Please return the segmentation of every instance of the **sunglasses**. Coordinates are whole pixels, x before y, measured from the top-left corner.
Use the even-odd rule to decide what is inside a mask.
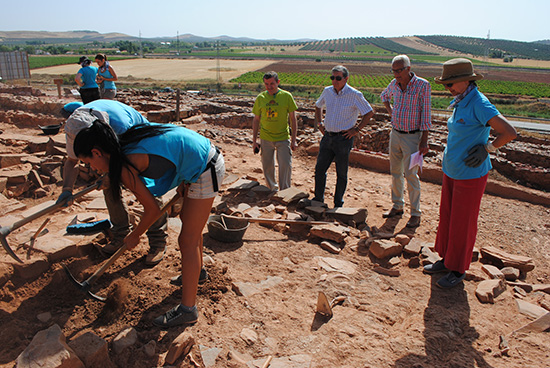
[[[333,80],[342,81],[340,80],[345,79],[341,76],[330,76],[330,79]]]
[[[402,71],[406,69],[406,67],[402,67],[404,68],[396,69],[391,69],[391,72],[395,74],[401,73]]]
[[[443,85],[446,86],[444,87],[450,88],[455,84],[453,83],[448,83]]]

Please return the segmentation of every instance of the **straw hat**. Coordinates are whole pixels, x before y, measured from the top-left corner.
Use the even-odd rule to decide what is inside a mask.
[[[446,61],[443,65],[442,77],[434,77],[435,83],[442,84],[452,83],[466,81],[473,81],[482,79],[483,75],[479,73],[476,74],[474,71],[472,62],[470,60],[463,58],[457,58]]]

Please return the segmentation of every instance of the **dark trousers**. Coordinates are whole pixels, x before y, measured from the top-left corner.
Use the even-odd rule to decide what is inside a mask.
[[[334,196],[334,207],[341,207],[343,204],[343,198],[347,185],[347,177],[350,151],[353,146],[354,138],[347,139],[342,135],[329,135],[328,131],[323,137],[321,141],[315,169],[315,195],[314,200],[324,202],[324,195],[326,184],[326,172],[334,160],[336,168],[337,180]]]
[[[100,93],[99,88],[95,87],[97,88],[80,88],[79,93],[80,91],[81,98],[83,103],[86,104],[93,101],[100,99]]]

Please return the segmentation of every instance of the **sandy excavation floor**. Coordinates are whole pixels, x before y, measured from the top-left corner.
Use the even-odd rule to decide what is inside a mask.
[[[59,263],[55,263],[36,279],[28,281],[15,278],[6,283],[0,294],[0,367],[10,367],[38,331],[58,323],[69,341],[90,330],[110,343],[119,332],[130,325],[138,331],[138,342],[117,355],[112,349],[109,357],[116,367],[161,367],[171,341],[184,330],[195,336],[196,345],[192,352],[200,367],[260,367],[269,355],[274,357],[270,367],[339,367],[346,368],[369,367],[495,367],[550,367],[549,332],[510,334],[533,320],[517,312],[515,292],[511,286],[491,304],[481,304],[474,294],[479,281],[471,280],[452,290],[444,291],[434,286],[437,279],[408,266],[409,259],[403,256],[395,267],[401,274],[396,278],[373,272],[376,263],[386,264],[369,254],[363,239],[368,233],[352,229],[340,254],[331,254],[319,247],[319,239],[308,237],[308,229],[270,228],[251,223],[241,242],[229,244],[216,241],[204,234],[205,253],[213,260],[207,266],[212,280],[200,287],[198,299],[200,318],[196,325],[163,331],[153,326],[151,320],[177,303],[180,293],[168,280],[179,273],[179,254],[175,248],[179,221],[171,219],[168,253],[162,263],[153,268],[144,267],[142,258],[147,251],[146,240],[136,250],[122,256],[93,287],[94,292],[104,295],[119,282],[129,291],[124,312],[113,312],[101,303],[83,297],[68,280]],[[486,195],[482,202],[477,247],[493,246],[510,253],[532,257],[536,266],[523,281],[533,284],[550,284],[550,209],[536,204]],[[368,210],[367,225],[388,232],[406,234],[426,242],[434,242],[437,228],[440,185],[422,182],[422,225],[415,230],[404,228],[409,214],[400,219],[382,219],[382,213],[391,207],[389,175],[353,166],[350,170],[345,207],[363,207]],[[253,155],[249,141],[251,130],[230,128],[213,124],[196,124],[187,127],[207,133],[222,148],[229,174],[263,181],[259,158]],[[89,243],[93,235],[79,240],[83,255],[65,260],[75,275],[82,281],[97,270],[104,258]],[[293,186],[311,194],[315,157],[306,154],[302,145],[294,154]],[[262,216],[275,217],[270,197],[264,194],[228,191],[226,183],[219,198],[235,209],[240,202],[266,209]],[[51,235],[62,231],[71,217],[87,211],[87,206],[96,198],[96,194],[54,215],[48,227]],[[334,307],[334,317],[326,322],[314,318],[318,291],[324,291],[329,297],[346,296],[344,303]],[[536,305],[550,305],[550,295],[537,291],[521,298]],[[42,222],[35,221],[9,237],[24,242]],[[333,166],[328,175],[326,203],[332,203],[335,175]],[[36,136],[36,129],[11,127],[0,123],[0,130]],[[503,356],[498,344],[501,335],[506,337],[510,350]],[[213,354],[215,361],[200,358],[199,346]],[[178,367],[195,367],[187,357],[174,363]],[[153,340],[154,356],[145,355],[144,346]],[[482,275],[481,262],[473,262],[474,275]],[[36,316],[46,312],[52,313],[49,320],[41,323]],[[5,267],[9,260],[2,249],[0,266]],[[8,145],[1,152],[17,152],[17,145]],[[140,208],[127,193],[131,208],[136,211]],[[53,199],[61,192],[59,187],[51,196],[38,201]],[[295,205],[290,205],[283,212],[295,212]],[[25,198],[30,207],[37,202]]]

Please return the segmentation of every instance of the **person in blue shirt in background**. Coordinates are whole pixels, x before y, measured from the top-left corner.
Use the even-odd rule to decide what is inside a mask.
[[[99,88],[96,82],[96,78],[98,71],[98,67],[91,66],[91,61],[85,56],[80,57],[78,64],[82,66],[77,73],[75,77],[75,82],[79,85],[81,98],[83,103],[86,104],[100,98]]]
[[[97,79],[100,87],[100,93],[101,99],[108,99],[113,100],[116,95],[116,86],[114,82],[118,80],[118,78],[114,70],[110,64],[107,60],[107,56],[104,54],[97,54],[95,57],[95,62],[98,64],[99,68]]]

